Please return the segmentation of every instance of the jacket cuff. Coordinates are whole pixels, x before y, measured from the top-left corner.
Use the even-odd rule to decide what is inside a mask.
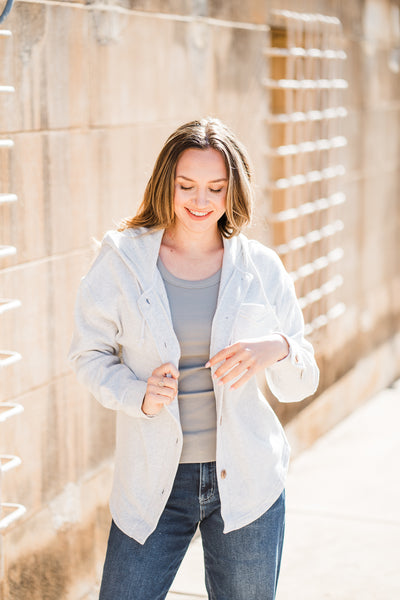
[[[147,387],[147,382],[145,381],[136,380],[135,385],[127,389],[123,397],[122,402],[123,406],[123,410],[127,415],[131,417],[147,419],[151,419],[152,417],[145,414],[142,410],[142,405],[144,397],[146,393]]]
[[[289,351],[286,357],[278,361],[267,369],[279,377],[283,377],[287,371],[292,371],[294,367],[300,373],[300,377],[304,371],[305,365],[302,356],[301,348],[299,346],[296,341],[287,336],[283,334],[279,333],[287,342],[289,346]]]

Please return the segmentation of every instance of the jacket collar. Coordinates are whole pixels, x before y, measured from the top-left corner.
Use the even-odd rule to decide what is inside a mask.
[[[123,231],[109,231],[105,236],[103,242],[103,246],[109,246],[116,251],[134,274],[142,289],[145,290],[151,287],[154,281],[157,260],[164,230],[150,230],[146,228],[130,228]]]
[[[156,270],[161,242],[165,230],[151,230],[144,228],[130,229],[122,231],[109,231],[103,239],[103,246],[111,246],[134,273],[142,289],[146,290],[153,287],[157,275]],[[248,273],[247,254],[244,250],[247,240],[243,234],[239,235],[229,239],[223,238],[224,250],[220,289],[222,293],[233,271],[237,269],[243,273]]]

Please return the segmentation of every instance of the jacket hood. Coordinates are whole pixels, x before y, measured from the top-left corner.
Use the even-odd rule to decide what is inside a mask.
[[[102,244],[102,249],[109,247],[118,254],[121,259],[135,275],[144,290],[151,285],[153,280],[158,256],[164,229],[160,230],[150,230],[146,228],[129,228],[122,231],[111,230],[105,234]]]
[[[163,235],[165,230],[151,230],[143,228],[129,228],[122,231],[110,230],[104,237],[101,249],[109,247],[115,251],[135,275],[144,290],[152,286],[154,279],[158,256]],[[233,267],[248,271],[248,261],[246,257],[247,253],[242,252],[247,239],[242,233],[229,239],[223,238],[224,254],[221,277],[221,286]]]

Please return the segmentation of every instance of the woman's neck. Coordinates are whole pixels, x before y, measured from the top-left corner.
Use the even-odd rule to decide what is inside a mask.
[[[166,230],[163,237],[162,244],[177,253],[193,258],[214,253],[218,253],[223,247],[223,242],[222,237],[218,229],[215,231],[208,231],[197,234],[190,232],[183,231],[179,228],[175,228],[172,226]]]
[[[210,237],[205,233],[200,236],[194,236],[190,238],[186,236],[182,236],[177,232],[169,229],[165,231],[160,248],[160,257],[165,267],[174,275],[179,278],[191,280],[195,280],[207,278],[215,273],[221,268],[222,264],[224,247],[222,237],[218,232],[218,236]]]

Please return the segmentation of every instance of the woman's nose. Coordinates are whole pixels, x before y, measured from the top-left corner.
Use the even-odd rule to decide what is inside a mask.
[[[207,205],[208,203],[207,195],[207,191],[206,189],[198,188],[197,191],[195,200],[198,207],[203,207]]]

